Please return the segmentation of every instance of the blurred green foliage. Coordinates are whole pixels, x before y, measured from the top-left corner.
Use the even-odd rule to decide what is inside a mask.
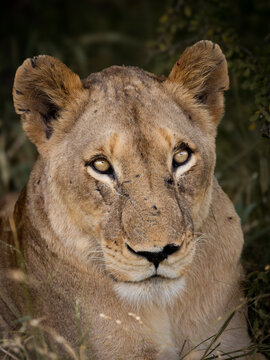
[[[0,196],[9,191],[20,190],[26,183],[37,152],[23,134],[19,120],[14,111],[11,97],[13,80],[16,69],[26,58],[41,54],[49,54],[59,58],[82,77],[111,65],[132,65],[139,66],[156,73],[167,75],[175,61],[186,47],[201,39],[208,39],[218,43],[224,52],[228,61],[231,83],[230,91],[226,95],[226,112],[220,126],[217,141],[217,162],[216,175],[219,181],[234,203],[241,218],[245,236],[244,264],[248,274],[246,285],[250,301],[250,316],[253,334],[257,341],[265,343],[270,339],[269,301],[270,285],[269,274],[270,254],[270,193],[269,189],[270,175],[270,0],[139,0],[135,1],[115,0],[61,0],[44,2],[40,0],[14,0],[5,4],[6,8],[0,12],[0,100]]]

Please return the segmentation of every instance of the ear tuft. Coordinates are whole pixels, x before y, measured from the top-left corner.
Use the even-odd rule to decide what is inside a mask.
[[[216,124],[219,120],[223,111],[223,92],[229,88],[229,79],[226,59],[219,46],[211,41],[203,40],[186,49],[174,66],[168,78],[169,81],[178,83],[188,90],[191,95],[198,103],[205,104],[212,115]]]
[[[24,62],[18,69],[15,76],[13,92],[13,97],[15,110],[21,117],[24,129],[31,141],[38,146],[51,137],[54,129],[54,122],[59,116],[61,112],[71,102],[78,97],[83,88],[80,78],[60,61],[50,56],[42,55],[24,61]]]

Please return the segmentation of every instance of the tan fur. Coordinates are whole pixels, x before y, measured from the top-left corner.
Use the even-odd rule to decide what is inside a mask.
[[[240,282],[242,275],[239,260],[243,244],[243,238],[239,220],[231,203],[214,178],[216,126],[223,111],[223,91],[229,87],[226,61],[218,45],[205,41],[196,44],[185,51],[166,80],[133,67],[111,67],[82,81],[58,60],[45,56],[26,61],[17,71],[14,86],[15,109],[21,115],[25,132],[36,145],[40,154],[32,172],[27,186],[18,200],[14,215],[17,234],[8,230],[7,221],[2,230],[2,238],[6,243],[20,248],[22,256],[1,242],[0,260],[1,274],[0,313],[2,317],[2,333],[17,329],[13,327],[17,313],[38,318],[51,347],[60,354],[60,358],[72,358],[72,352],[63,341],[57,340],[55,333],[60,334],[75,352],[84,351],[87,359],[145,359],[176,360],[204,340],[215,334],[232,311],[237,311],[226,330],[218,340],[221,344],[218,351],[232,351],[249,345]],[[155,265],[130,251],[127,244],[135,251],[158,251],[168,244],[178,245],[180,249],[159,264],[157,271],[158,277],[152,277]],[[172,159],[175,147],[181,143],[187,144],[193,151],[190,162],[172,171]],[[88,164],[95,155],[105,156],[114,168],[116,178],[96,173]],[[16,264],[26,271],[27,277],[11,276],[10,269]],[[208,341],[189,354],[190,359],[202,357]],[[23,281],[27,281],[28,293],[23,292]]]

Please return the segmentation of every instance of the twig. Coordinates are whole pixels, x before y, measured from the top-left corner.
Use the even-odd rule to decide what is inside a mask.
[[[20,359],[13,355],[8,351],[1,347],[0,346],[0,350],[4,353],[10,357],[15,360],[20,360]]]

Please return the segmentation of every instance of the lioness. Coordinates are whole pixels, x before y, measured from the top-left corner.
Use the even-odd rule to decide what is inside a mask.
[[[231,203],[214,178],[216,129],[223,112],[223,92],[230,87],[226,60],[219,46],[209,41],[201,41],[185,50],[167,78],[161,78],[138,68],[113,66],[82,80],[58,60],[49,56],[39,56],[25,61],[16,72],[13,95],[16,112],[20,114],[24,130],[29,138],[37,147],[39,155],[27,185],[17,201],[13,218],[2,220],[0,263],[1,267],[0,317],[2,334],[10,336],[25,316],[30,316],[29,328],[38,327],[45,337],[47,346],[41,340],[34,350],[29,339],[29,349],[33,352],[51,351],[58,354],[60,359],[76,358],[105,360],[150,359],[175,360],[185,356],[197,360],[208,354],[228,357],[227,353],[239,354],[250,345],[243,307],[243,299],[239,284],[242,278],[242,270],[239,261],[243,244],[240,222]],[[215,341],[215,336],[232,313],[234,313],[226,328]]]

